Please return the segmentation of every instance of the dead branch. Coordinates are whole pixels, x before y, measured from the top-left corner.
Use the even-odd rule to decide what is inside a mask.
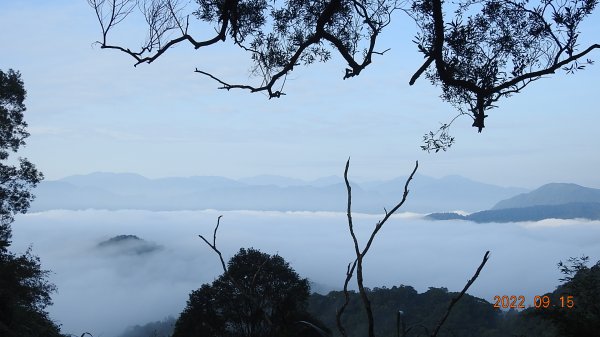
[[[212,245],[204,236],[200,235],[197,235],[214,251],[216,252],[219,257],[224,273],[227,274],[227,268],[225,262],[219,249],[217,249],[216,244],[217,231],[219,227],[222,215],[220,215],[217,220],[217,223],[214,229],[213,236],[213,240]]]
[[[405,202],[409,192],[408,187],[416,172],[418,167],[418,160],[415,164],[414,169],[405,183],[403,197],[388,213],[387,209],[384,216],[376,225],[369,238],[365,247],[361,250],[356,236],[354,231],[351,208],[352,201],[351,188],[348,177],[348,173],[350,158],[345,165],[344,177],[347,191],[347,215],[349,231],[353,241],[356,259],[353,263],[348,265],[344,287],[345,304],[338,310],[336,317],[338,328],[342,336],[346,336],[345,330],[341,321],[341,317],[349,301],[349,294],[347,288],[348,284],[352,277],[356,268],[356,278],[360,296],[364,307],[368,322],[368,337],[375,337],[374,330],[374,322],[371,304],[364,286],[363,271],[363,259],[369,250],[376,235],[387,221]]]
[[[348,289],[348,285],[353,275],[354,270],[356,266],[357,261],[355,260],[352,264],[348,264],[347,268],[346,277],[344,284],[343,291],[345,300],[343,305],[337,310],[336,315],[336,322],[338,329],[343,337],[348,337],[341,321],[341,318],[345,310],[349,303],[350,299]]]
[[[454,306],[466,292],[469,288],[474,282],[477,278],[482,269],[487,262],[489,258],[490,253],[491,252],[487,251],[484,256],[482,261],[472,278],[468,281],[462,291],[456,297],[452,299],[444,315],[436,327],[430,337],[435,337],[448,317]]]
[[[409,185],[413,178],[418,168],[418,160],[415,164],[415,167],[405,183],[402,199],[388,212],[384,207],[385,213],[382,219],[376,223],[375,227],[371,233],[365,246],[361,251],[354,229],[351,207],[352,203],[351,187],[348,177],[349,163],[350,159],[348,159],[344,172],[344,176],[347,192],[347,218],[349,231],[353,242],[356,258],[352,263],[348,264],[344,284],[343,291],[345,300],[343,304],[338,310],[336,314],[336,322],[338,330],[343,337],[348,337],[342,322],[342,317],[344,312],[350,301],[349,296],[348,285],[356,269],[356,279],[361,300],[367,317],[368,325],[368,337],[375,337],[374,330],[374,322],[371,304],[364,286],[363,271],[363,259],[368,252],[376,236],[387,221],[405,202],[409,193]],[[443,325],[455,305],[475,281],[489,258],[490,251],[486,251],[483,260],[477,269],[474,275],[467,283],[459,295],[452,299],[444,315],[430,336],[436,337],[440,329]],[[405,335],[413,326],[408,329],[401,329]],[[429,330],[423,326],[423,327],[429,336]]]

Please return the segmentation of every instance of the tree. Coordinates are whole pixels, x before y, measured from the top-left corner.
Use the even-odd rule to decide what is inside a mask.
[[[216,239],[221,217],[219,215],[213,234],[212,243],[202,235],[198,235],[219,257],[224,274],[210,286],[206,284],[190,295],[190,299],[176,326],[175,337],[189,335],[201,335],[222,336],[230,334],[237,336],[254,336],[253,332],[258,330],[262,331],[256,336],[271,336],[267,334],[275,331],[278,336],[289,336],[288,324],[291,320],[284,317],[296,317],[295,323],[302,323],[306,331],[302,336],[314,335],[320,337],[329,335],[328,330],[320,326],[320,322],[312,323],[309,315],[304,313],[309,320],[299,320],[297,315],[299,311],[294,307],[286,308],[282,306],[280,314],[273,316],[273,305],[268,305],[266,311],[261,303],[272,291],[255,292],[256,285],[261,282],[280,284],[290,278],[283,273],[271,273],[262,277],[269,265],[269,257],[251,258],[236,258],[246,251],[242,249],[226,266],[221,251],[217,248]],[[409,192],[408,187],[418,168],[418,161],[406,182],[402,198],[389,212],[384,208],[385,216],[377,222],[364,247],[361,248],[354,230],[351,206],[352,202],[351,186],[348,177],[350,159],[345,166],[344,177],[347,193],[347,211],[348,227],[354,246],[355,259],[347,267],[343,289],[344,301],[336,312],[336,324],[341,336],[348,337],[342,318],[350,302],[350,294],[348,286],[356,270],[356,283],[358,288],[362,306],[366,315],[368,336],[375,337],[375,323],[368,289],[364,286],[363,267],[364,259],[379,232],[387,221],[405,202]],[[471,279],[466,284],[462,291],[453,297],[438,323],[432,329],[431,337],[436,337],[455,306],[478,277],[489,258],[489,250]],[[287,328],[277,331],[280,322],[289,322],[284,324]],[[238,266],[234,263],[237,259],[243,264]],[[228,296],[223,294],[234,294],[237,296]],[[306,302],[307,294],[301,302]],[[225,316],[234,318],[224,320]]]
[[[372,304],[373,313],[376,320],[375,334],[379,337],[407,337],[430,336],[431,327],[435,326],[446,309],[448,303],[457,293],[450,292],[445,288],[431,288],[419,294],[413,287],[401,285],[390,288],[375,288],[368,291]],[[458,336],[463,337],[500,337],[513,336],[509,333],[493,333],[503,325],[502,313],[494,308],[492,304],[486,301],[467,294],[461,300],[445,324],[443,330],[439,332],[438,337]],[[309,310],[326,324],[335,325],[335,314],[336,310],[344,300],[345,294],[341,291],[333,291],[326,295],[312,294],[309,300]],[[367,323],[363,318],[363,310],[359,293],[350,291],[350,303],[345,311],[344,324],[347,328],[347,337],[364,337],[367,330]]]
[[[309,323],[319,325],[306,311],[309,294],[309,284],[307,279],[301,279],[283,258],[277,255],[268,255],[252,248],[242,249],[228,262],[225,272],[210,285],[205,284],[191,293],[186,307],[177,321],[173,336],[243,336],[247,337],[298,336],[306,330]]]
[[[33,255],[29,249],[24,255],[16,255],[8,251],[11,235],[11,224],[16,213],[25,213],[34,197],[30,190],[42,180],[42,175],[26,158],[18,158],[18,167],[7,164],[10,152],[14,153],[25,144],[25,140],[29,135],[26,130],[27,124],[24,120],[23,113],[25,109],[24,101],[26,94],[19,72],[10,70],[6,73],[0,70],[0,335],[9,337],[60,336],[59,327],[48,318],[45,307],[51,304],[50,294],[55,290],[55,286],[47,281],[47,271],[41,269],[39,258]]]
[[[403,11],[421,27],[414,41],[426,60],[409,81],[410,86],[424,73],[431,82],[442,86],[442,98],[458,109],[459,115],[469,115],[480,133],[483,129],[487,111],[495,106],[499,99],[519,92],[532,82],[563,69],[571,73],[593,63],[590,59],[583,60],[592,50],[600,48],[597,43],[578,51],[579,25],[596,7],[598,0],[459,0],[454,4],[440,0],[356,0],[306,1],[300,0],[278,1],[254,0],[197,0],[194,8],[175,0],[87,0],[95,11],[103,37],[97,42],[101,48],[118,50],[133,57],[136,65],[153,62],[174,46],[187,42],[196,49],[208,47],[230,39],[235,46],[248,53],[252,62],[252,74],[260,79],[260,85],[231,84],[204,70],[194,70],[220,83],[222,89],[244,89],[253,92],[267,92],[270,98],[281,96],[287,75],[297,66],[328,61],[335,52],[347,63],[343,78],[347,79],[358,75],[372,62],[374,57],[386,53],[377,49],[378,37],[389,24],[394,11]],[[145,18],[148,34],[141,48],[134,50],[112,42],[114,28],[136,11]],[[455,140],[448,135],[448,128],[455,118],[437,131],[424,136],[424,150],[446,150]],[[214,34],[204,38],[195,37],[192,33],[198,31],[198,25],[190,22],[190,17],[214,28]],[[452,20],[446,21],[445,15],[450,10],[454,11]]]
[[[26,109],[24,103],[26,92],[19,73],[11,69],[6,73],[0,70],[0,252],[5,252],[10,243],[11,234],[10,225],[14,219],[14,213],[25,213],[34,197],[30,190],[34,187],[43,179],[43,175],[39,172],[31,162],[24,158],[18,158],[19,166],[6,165],[10,152],[16,153],[21,146],[25,145],[25,139],[30,135],[26,130],[27,124],[24,120],[23,113]]]
[[[90,6],[94,9],[102,31],[102,39],[98,42],[103,49],[115,49],[126,53],[135,59],[136,64],[151,63],[177,44],[187,42],[197,49],[217,44],[230,38],[236,46],[249,53],[253,64],[252,73],[263,79],[259,86],[229,84],[204,71],[196,69],[198,73],[208,76],[221,83],[224,89],[240,88],[256,92],[268,92],[269,98],[278,97],[284,94],[281,90],[287,75],[299,64],[309,65],[317,61],[325,62],[331,58],[331,50],[338,52],[348,64],[344,79],[358,75],[372,60],[373,55],[383,53],[375,50],[377,39],[380,33],[391,21],[391,15],[399,6],[399,0],[353,1],[335,0],[329,1],[310,1],[294,0],[283,3],[264,0],[196,0],[197,7],[191,10],[177,0],[143,0],[139,2],[135,0],[88,0]],[[109,36],[117,25],[135,11],[136,6],[148,25],[148,34],[142,47],[137,51],[110,43]],[[214,28],[215,35],[206,39],[194,37],[190,28],[190,15]],[[281,85],[280,89],[275,89],[275,85]]]
[[[49,272],[42,269],[39,258],[34,256],[29,249],[24,255],[18,255],[8,252],[0,253],[0,335],[8,337],[31,337],[46,336],[50,337],[61,336],[59,328],[49,317],[44,308],[52,304],[50,294],[56,290],[55,286],[47,281],[47,276]]]
[[[409,192],[409,185],[413,178],[418,168],[418,162],[416,162],[412,172],[405,182],[403,194],[401,200],[393,206],[389,212],[385,207],[383,218],[376,223],[365,245],[361,248],[357,237],[355,233],[352,214],[352,200],[351,185],[348,178],[348,174],[350,159],[347,160],[344,172],[344,178],[347,191],[347,218],[349,231],[354,247],[355,260],[347,265],[346,277],[343,288],[345,300],[337,312],[336,317],[336,322],[339,332],[343,337],[347,337],[346,330],[342,321],[342,317],[350,301],[348,286],[356,271],[356,282],[367,320],[367,337],[375,337],[375,322],[371,302],[368,293],[368,289],[364,287],[363,265],[364,259],[379,232],[392,215],[402,207],[408,196]],[[436,337],[455,306],[475,281],[488,260],[490,252],[487,251],[472,278],[468,280],[462,291],[452,298],[446,310],[437,324],[432,330],[431,334],[427,333],[430,337]]]
[[[563,282],[554,292],[546,294],[548,301],[539,303],[543,306],[537,309],[529,309],[527,315],[538,317],[556,327],[560,336],[568,337],[573,336],[595,336],[600,329],[600,261],[591,267],[587,266],[590,257],[584,256],[581,257],[569,258],[567,263],[559,262],[558,266],[564,277],[560,280]]]
[[[426,60],[410,80],[411,85],[426,71],[426,76],[433,84],[441,85],[443,93],[441,97],[458,109],[459,115],[470,115],[473,120],[473,125],[480,133],[485,126],[486,113],[502,98],[518,93],[528,85],[561,69],[571,73],[593,63],[590,59],[581,60],[594,49],[600,48],[600,44],[593,44],[578,52],[579,25],[596,7],[598,0],[542,0],[533,5],[527,0],[459,0],[452,20],[446,23],[443,10],[444,4],[442,0],[414,0],[410,11],[421,29],[415,41]],[[455,119],[448,124],[444,124],[437,133],[425,137],[425,150],[444,150],[452,145],[454,139],[448,136],[448,127]]]

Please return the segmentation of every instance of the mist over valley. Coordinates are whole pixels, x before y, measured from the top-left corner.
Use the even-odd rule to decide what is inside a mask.
[[[15,223],[13,244],[15,251],[23,251],[31,245],[35,253],[40,255],[45,268],[51,270],[50,279],[60,289],[53,297],[54,305],[48,308],[52,317],[62,324],[64,332],[79,335],[86,330],[100,336],[116,336],[128,326],[160,320],[168,316],[177,316],[184,306],[191,290],[199,288],[201,284],[213,281],[222,271],[217,256],[198,238],[199,234],[211,236],[217,217],[223,214],[217,242],[226,260],[243,247],[253,247],[270,254],[280,254],[303,277],[308,277],[322,291],[342,288],[346,264],[353,259],[353,249],[346,222],[346,214],[341,212],[222,211],[211,210],[191,211],[104,210],[53,210],[20,215]],[[365,286],[372,287],[410,285],[421,293],[431,287],[446,287],[451,291],[460,291],[487,249],[491,251],[491,259],[469,293],[489,301],[496,295],[524,295],[529,302],[536,295],[554,290],[560,276],[555,264],[572,256],[589,255],[592,260],[600,259],[600,222],[580,220],[547,220],[521,223],[483,224],[460,220],[432,221],[423,219],[423,214],[401,213],[394,216],[382,230],[365,262]],[[359,239],[363,243],[380,215],[354,213],[355,225]],[[130,240],[113,240],[120,235],[136,235],[135,244],[161,248],[133,254]],[[110,251],[99,247],[112,239]]]

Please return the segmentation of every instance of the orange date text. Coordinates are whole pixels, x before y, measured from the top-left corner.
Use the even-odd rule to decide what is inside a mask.
[[[559,297],[557,301],[553,301],[548,295],[544,295],[542,296],[534,296],[533,305],[528,305],[528,308],[532,306],[537,309],[545,309],[553,307],[573,309],[575,305],[574,297],[565,295]],[[493,307],[499,309],[526,309],[525,303],[526,301],[525,296],[509,296],[505,295],[503,296],[494,296],[494,303]]]

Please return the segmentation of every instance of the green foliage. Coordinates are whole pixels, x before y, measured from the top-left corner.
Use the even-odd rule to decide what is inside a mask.
[[[455,1],[431,0],[333,0],[329,1],[203,0],[183,4],[177,0],[87,0],[95,12],[102,31],[101,48],[120,50],[135,59],[135,64],[152,63],[170,48],[181,43],[189,43],[196,49],[212,46],[230,39],[236,47],[249,54],[252,74],[261,80],[259,85],[230,83],[204,70],[194,70],[218,82],[221,89],[237,89],[268,93],[268,98],[281,97],[287,77],[297,66],[329,61],[337,53],[347,64],[343,79],[359,75],[373,60],[375,56],[384,54],[389,49],[379,50],[377,39],[390,23],[394,11],[402,10],[412,18],[420,29],[414,41],[425,60],[408,82],[411,86],[423,74],[434,84],[442,87],[442,99],[458,109],[458,116],[469,115],[480,133],[484,127],[486,114],[500,99],[517,93],[533,82],[562,69],[570,73],[583,69],[594,61],[584,58],[592,51],[600,48],[600,44],[593,44],[578,51],[579,26],[596,8],[599,0],[459,0]],[[113,28],[137,10],[144,16],[149,34],[140,48],[111,44]],[[456,117],[449,123],[443,124],[437,132],[424,134],[422,150],[438,152],[450,148],[455,140],[447,130]],[[198,31],[190,32],[190,17],[210,26],[210,35],[194,36]]]
[[[57,288],[46,280],[49,272],[41,269],[39,258],[34,256],[29,249],[25,254],[19,256],[9,252],[0,253],[0,336],[15,337],[61,336],[59,328],[48,316],[45,307],[52,304],[50,294]]]
[[[26,92],[19,73],[11,69],[6,73],[0,70],[0,252],[5,252],[10,243],[11,233],[9,225],[14,219],[14,213],[25,213],[34,197],[30,190],[34,187],[43,179],[43,175],[35,169],[34,165],[24,158],[18,158],[19,166],[13,166],[6,163],[11,152],[15,152],[25,144],[25,140],[29,135],[26,130],[27,124],[24,120],[23,113],[26,109],[24,103]]]
[[[263,337],[276,336],[280,337],[297,336],[307,330],[307,325],[299,322],[306,321],[318,326],[320,324],[305,312],[309,295],[309,284],[307,279],[301,279],[283,258],[277,255],[272,256],[251,248],[241,250],[229,261],[226,272],[210,284],[205,284],[191,293],[186,307],[177,321],[173,337],[196,336],[232,336]]]
[[[597,0],[573,1],[555,1],[547,0],[535,2],[524,1],[488,0],[483,1],[459,0],[452,20],[446,23],[442,53],[448,76],[465,83],[451,83],[442,79],[437,69],[430,69],[426,76],[434,83],[442,85],[443,99],[453,104],[462,112],[465,105],[469,111],[475,112],[480,108],[489,109],[501,97],[516,93],[530,81],[539,78],[542,74],[528,78],[523,76],[535,71],[551,68],[561,59],[572,57],[577,49],[578,28],[583,19],[592,13],[597,4]],[[424,30],[416,36],[419,50],[427,56],[433,55],[437,37],[435,30],[436,18],[430,0],[418,0],[413,2],[413,10]]]
[[[406,336],[430,335],[432,329],[439,321],[446,310],[449,302],[458,293],[451,293],[445,288],[431,288],[426,292],[420,294],[412,287],[403,285],[398,287],[386,288],[376,288],[368,291],[375,320],[375,335],[379,337],[397,337],[398,312],[402,311],[401,319],[407,331]],[[492,333],[499,323],[498,313],[489,302],[466,294],[457,304],[438,336],[448,336],[481,337],[487,333],[491,336],[501,336]],[[319,318],[329,327],[335,326],[335,311],[344,301],[343,292],[334,291],[325,296],[316,294],[310,297],[309,309],[312,314]],[[343,317],[343,322],[350,337],[357,337],[362,336],[367,324],[364,318],[364,309],[360,303],[359,295],[354,292],[350,292],[351,300]]]
[[[593,64],[592,60],[583,58],[592,50],[600,48],[597,43],[578,51],[579,25],[595,10],[598,0],[459,0],[451,3],[440,0],[413,0],[410,13],[421,29],[414,41],[418,49],[427,59],[411,80],[412,85],[423,72],[433,85],[442,86],[441,98],[456,108],[459,116],[466,115],[473,119],[473,125],[481,133],[489,110],[495,107],[500,99],[518,93],[531,83],[562,69],[569,73],[584,69],[586,65]],[[423,149],[427,151],[445,150],[453,144],[453,138],[447,134],[450,123],[444,125],[436,132],[425,134]],[[453,10],[453,15],[447,15],[449,9]]]
[[[282,96],[283,92],[274,88],[275,83],[283,88],[286,76],[297,66],[329,61],[333,53],[339,53],[347,63],[344,78],[356,76],[371,63],[372,56],[383,52],[375,50],[378,35],[390,22],[392,12],[399,8],[399,0],[362,1],[304,1],[300,0],[282,1],[248,0],[197,0],[193,5],[189,1],[186,5],[176,0],[155,1],[151,0],[121,0],[117,1],[87,0],[95,12],[103,33],[102,40],[98,42],[102,48],[119,50],[128,54],[136,60],[136,64],[152,62],[173,46],[180,43],[189,43],[197,49],[230,40],[244,52],[248,53],[253,64],[252,73],[263,80],[259,86],[229,84],[204,71],[195,70],[220,82],[225,89],[240,88],[254,92],[267,91],[270,98]],[[145,18],[150,32],[141,48],[136,51],[109,43],[113,28],[137,9]],[[190,17],[195,18],[201,23],[209,26],[212,37],[188,31]]]
[[[596,335],[600,329],[600,261],[591,267],[587,267],[588,257],[584,256],[579,258],[570,258],[567,263],[559,262],[558,266],[565,277],[560,280],[564,282],[553,292],[545,295],[550,297],[550,307],[537,309],[527,309],[527,315],[537,317],[556,327],[561,337],[590,336]],[[569,309],[568,296],[572,296],[574,306]]]
[[[512,309],[507,312],[499,312],[499,324],[492,335],[484,335],[487,336],[492,336],[531,337],[559,337],[557,330],[554,326],[541,318],[529,315],[524,312],[519,312],[513,309]]]
[[[18,72],[10,70],[6,73],[0,70],[0,161],[0,231],[0,337],[34,337],[45,336],[49,337],[60,336],[59,327],[50,319],[44,309],[51,304],[50,295],[56,288],[47,281],[47,271],[41,269],[39,258],[33,255],[29,248],[24,255],[15,255],[7,250],[10,245],[11,231],[10,225],[14,219],[14,214],[26,212],[33,197],[30,189],[36,186],[43,177],[27,159],[18,158],[19,167],[6,165],[10,152],[15,152],[25,144],[24,139],[29,136],[26,130],[27,125],[22,115],[25,110],[24,100],[26,95],[23,83]]]

